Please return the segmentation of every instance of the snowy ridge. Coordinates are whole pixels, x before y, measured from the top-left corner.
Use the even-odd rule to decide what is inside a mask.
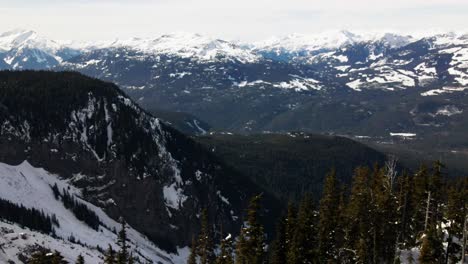
[[[336,49],[346,45],[362,42],[382,42],[393,48],[399,47],[407,44],[414,40],[414,37],[400,35],[393,33],[375,33],[359,34],[344,30],[340,31],[331,31],[312,35],[298,34],[293,34],[283,37],[275,37],[265,41],[257,42],[252,45],[256,51],[267,51],[274,52],[278,55],[282,52],[294,53],[311,56],[320,52]]]
[[[50,40],[40,36],[35,32],[30,30],[17,29],[0,34],[0,51],[7,51],[12,49],[31,48],[40,49],[46,52],[57,52],[63,46],[52,40]]]
[[[416,36],[387,32],[360,32],[338,31],[307,35],[297,34],[250,43],[224,40],[191,33],[173,33],[151,38],[133,38],[125,40],[100,41],[90,42],[56,41],[48,40],[31,31],[17,30],[0,34],[0,68],[13,69],[46,69],[55,68],[77,70],[88,74],[96,72],[98,77],[117,82],[124,88],[134,90],[144,90],[151,87],[175,85],[191,82],[214,88],[212,83],[224,85],[224,81],[231,81],[235,87],[262,88],[266,85],[271,87],[293,91],[320,90],[324,87],[335,86],[334,79],[338,79],[340,88],[348,88],[358,92],[373,89],[392,91],[416,87],[423,88],[438,84],[433,90],[439,90],[443,87],[454,87],[456,91],[468,85],[468,35],[460,33],[429,34]],[[233,73],[231,63],[235,63],[234,70],[245,70],[239,67],[266,65],[272,62],[276,63],[281,62],[301,70],[300,78],[286,78],[273,81],[258,75],[253,78],[239,78],[231,79],[232,73],[222,77],[216,74],[227,69]],[[148,80],[135,81],[120,83],[120,78],[136,69],[138,63],[138,72],[147,71]],[[302,71],[303,67],[314,67],[319,74],[311,76]],[[420,94],[441,94],[441,92],[424,91]],[[444,64],[446,59],[450,68],[436,66]],[[205,78],[210,78],[211,83],[204,84]],[[263,71],[267,73],[272,68],[266,67]],[[324,76],[327,81],[322,80],[316,76]],[[134,80],[133,75],[123,78]]]
[[[178,33],[163,35],[156,38],[134,38],[127,40],[116,40],[106,44],[96,45],[100,48],[123,48],[121,47],[132,48],[145,53],[154,55],[163,54],[185,58],[191,58],[203,61],[208,61],[218,59],[238,60],[243,63],[251,63],[257,61],[260,57],[233,43],[223,40],[206,37],[198,34]]]
[[[119,230],[120,225],[105,214],[103,210],[85,201],[80,198],[81,191],[71,185],[68,181],[59,179],[57,175],[53,175],[43,169],[33,167],[26,161],[16,166],[8,165],[4,163],[0,163],[0,197],[17,204],[22,204],[28,208],[35,208],[41,210],[50,215],[55,214],[61,226],[54,228],[58,237],[66,241],[71,235],[78,241],[87,245],[87,249],[84,249],[85,257],[95,263],[100,256],[99,252],[97,252],[96,247],[106,248],[110,244],[115,248],[116,235],[111,230]],[[55,199],[54,195],[51,188],[56,183],[60,191],[66,189],[80,202],[84,204],[98,215],[103,224],[99,227],[99,231],[95,231],[76,218],[73,213],[65,208],[61,201]],[[140,258],[163,263],[182,263],[172,260],[180,258],[179,256],[171,255],[159,249],[142,235],[133,229],[129,227],[128,234],[132,249],[139,254]],[[76,249],[82,247],[74,245],[75,250],[71,251],[66,249],[71,247],[71,242],[54,240],[47,236],[43,235],[36,235],[36,241],[28,241],[32,243],[40,241],[48,241],[46,244],[52,249],[63,250],[64,256],[70,261],[74,261],[79,253]],[[17,251],[13,249],[0,254],[7,255],[8,258],[14,259]],[[16,249],[21,248],[22,239],[12,243],[17,244]],[[23,232],[16,227],[8,226],[16,231],[14,233]]]

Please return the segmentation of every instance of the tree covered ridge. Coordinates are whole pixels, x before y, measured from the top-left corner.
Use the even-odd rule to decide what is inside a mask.
[[[394,164],[388,163],[382,167],[359,167],[354,171],[352,186],[345,186],[338,181],[334,170],[327,175],[322,196],[318,205],[306,194],[297,205],[290,203],[287,212],[278,220],[276,236],[272,243],[267,247],[265,243],[266,238],[258,221],[259,197],[254,197],[248,210],[244,225],[237,240],[228,241],[220,236],[221,253],[216,256],[213,250],[213,230],[203,230],[194,241],[188,264],[231,263],[245,264],[268,263],[298,263],[458,263],[466,246],[466,223],[468,216],[468,178],[448,179],[444,177],[444,166],[439,162],[435,162],[432,168],[422,167],[413,175],[405,172],[397,176]],[[202,218],[202,226],[208,226],[206,218]]]
[[[222,159],[227,164],[235,168],[250,178],[256,183],[283,201],[293,200],[299,201],[303,193],[309,192],[314,200],[320,199],[324,177],[331,168],[335,168],[337,178],[347,184],[351,182],[352,174],[355,164],[371,166],[375,163],[384,164],[387,157],[383,154],[365,145],[347,138],[336,136],[317,135],[306,133],[289,133],[287,134],[258,134],[244,135],[214,134],[196,137],[195,140],[199,142]]]
[[[54,131],[66,129],[72,111],[86,107],[89,93],[91,93],[97,97],[104,97],[109,98],[124,94],[113,84],[100,81],[96,79],[85,76],[75,72],[28,71],[0,71],[0,120],[9,120],[11,123],[28,121],[32,137],[41,136],[44,131]]]

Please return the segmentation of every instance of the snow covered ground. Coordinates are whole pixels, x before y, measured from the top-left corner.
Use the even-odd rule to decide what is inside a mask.
[[[66,180],[59,179],[57,175],[52,174],[41,168],[35,168],[26,161],[16,166],[0,163],[0,198],[5,199],[17,204],[22,204],[28,208],[35,208],[49,215],[55,214],[61,226],[54,228],[59,239],[55,239],[47,235],[21,228],[15,225],[0,222],[0,245],[3,250],[0,250],[0,262],[5,259],[16,259],[18,253],[28,245],[40,244],[53,250],[60,250],[67,260],[74,261],[79,253],[83,254],[90,263],[99,263],[100,254],[95,247],[107,248],[109,244],[116,248],[116,235],[113,230],[120,230],[120,224],[107,216],[103,210],[79,198],[82,191],[70,185]],[[127,232],[131,248],[137,253],[141,259],[146,259],[154,262],[169,263],[184,263],[186,258],[187,250],[183,249],[181,255],[171,255],[159,249],[145,237],[132,228],[128,228]],[[75,217],[73,213],[65,208],[62,202],[55,198],[51,188],[55,183],[60,190],[66,189],[80,202],[86,205],[97,214],[103,224],[99,227],[99,231],[94,230]],[[66,240],[71,236],[87,246],[86,248]],[[19,233],[28,233],[28,239],[15,239]]]

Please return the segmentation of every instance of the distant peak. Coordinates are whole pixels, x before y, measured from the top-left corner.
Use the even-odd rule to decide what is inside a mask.
[[[18,37],[23,36],[27,38],[38,34],[36,32],[32,30],[28,30],[19,28],[20,29],[14,29],[0,34],[0,38],[7,37],[15,36]]]

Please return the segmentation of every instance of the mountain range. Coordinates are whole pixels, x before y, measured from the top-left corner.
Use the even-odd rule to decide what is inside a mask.
[[[239,132],[288,131],[297,130],[324,133],[350,134],[354,136],[394,138],[390,135],[416,135],[420,138],[431,137],[442,128],[452,127],[456,135],[458,127],[465,127],[466,102],[464,97],[468,83],[468,35],[451,33],[417,37],[389,33],[360,35],[345,31],[310,36],[297,34],[254,43],[241,43],[206,37],[196,34],[172,34],[149,38],[81,43],[48,40],[31,31],[16,30],[0,34],[0,69],[45,69],[78,71],[87,75],[114,82],[127,94],[145,109],[190,113],[209,124],[212,129]]]

